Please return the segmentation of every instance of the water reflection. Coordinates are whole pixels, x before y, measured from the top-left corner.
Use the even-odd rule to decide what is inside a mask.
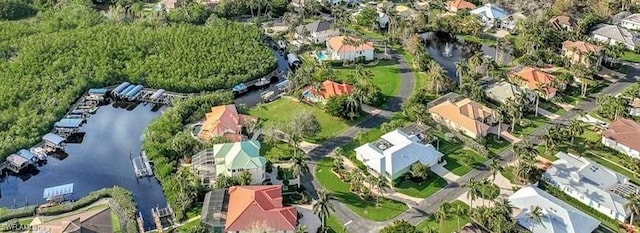
[[[66,148],[66,153],[62,152],[49,157],[47,164],[24,174],[17,176],[8,176],[0,179],[0,206],[9,207],[19,207],[31,204],[43,203],[42,195],[44,188],[69,183],[74,183],[74,193],[70,198],[77,199],[97,189],[115,186],[121,186],[133,193],[135,201],[145,220],[145,228],[152,226],[152,222],[150,209],[157,206],[166,207],[166,201],[158,181],[152,178],[148,179],[136,179],[129,156],[139,155],[141,148],[141,135],[150,121],[161,114],[162,107],[156,107],[149,105],[129,103],[115,103],[110,105],[100,107],[95,115],[91,116],[81,129],[85,134],[80,136],[78,143],[69,143]]]

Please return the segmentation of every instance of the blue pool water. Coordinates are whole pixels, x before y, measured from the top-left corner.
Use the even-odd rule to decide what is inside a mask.
[[[316,51],[316,56],[318,59],[319,60],[327,60],[327,58],[325,54],[323,52],[319,51],[317,53]]]
[[[312,96],[310,91],[304,91],[302,95],[307,98],[311,98]]]

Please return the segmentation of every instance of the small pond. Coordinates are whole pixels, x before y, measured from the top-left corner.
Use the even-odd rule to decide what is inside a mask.
[[[509,64],[513,60],[511,53],[510,48],[501,49],[500,53],[496,54],[496,49],[493,47],[488,45],[484,45],[477,46],[473,44],[463,42],[461,38],[453,36],[444,32],[426,32],[421,34],[421,36],[425,43],[426,50],[429,54],[437,63],[441,65],[448,75],[453,81],[458,82],[459,80],[456,74],[456,62],[457,62],[466,57],[470,56],[477,51],[481,52],[486,56],[491,56],[495,61],[497,54],[500,59],[501,64]]]
[[[151,105],[124,103],[116,103],[100,107],[95,114],[90,117],[80,130],[86,133],[79,144],[68,143],[66,147],[66,157],[55,158],[50,156],[47,163],[30,174],[18,177],[14,176],[7,176],[0,179],[0,206],[7,207],[21,207],[25,205],[43,203],[42,195],[44,188],[70,183],[74,183],[74,193],[70,198],[75,200],[95,190],[106,187],[120,186],[132,192],[138,208],[145,220],[145,228],[152,228],[151,208],[158,206],[164,208],[167,204],[159,182],[153,178],[136,179],[129,155],[135,156],[140,154],[142,136],[145,128],[151,120],[160,115],[164,108],[152,109]]]

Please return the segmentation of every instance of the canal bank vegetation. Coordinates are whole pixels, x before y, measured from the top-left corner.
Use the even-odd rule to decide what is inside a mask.
[[[212,17],[205,26],[182,25],[170,25],[164,21],[140,21],[129,23],[116,23],[95,10],[90,3],[72,0],[58,2],[56,7],[39,13],[33,17],[17,21],[0,21],[0,82],[8,85],[0,85],[0,161],[4,161],[7,155],[20,149],[29,147],[38,142],[41,136],[50,130],[53,123],[62,117],[77,98],[89,88],[109,86],[126,81],[146,86],[180,92],[193,92],[210,91],[229,88],[236,84],[263,76],[276,68],[276,57],[262,41],[262,32],[255,26],[232,22]]]
[[[193,208],[203,198],[206,191],[201,185],[199,179],[186,167],[181,167],[179,161],[184,157],[190,157],[207,146],[191,137],[184,137],[186,128],[185,126],[202,118],[213,106],[233,103],[233,95],[229,92],[216,92],[205,94],[177,102],[174,107],[170,108],[162,115],[151,122],[144,135],[143,149],[148,157],[153,163],[156,177],[160,182],[168,202],[173,208],[178,220],[184,220],[189,209]]]

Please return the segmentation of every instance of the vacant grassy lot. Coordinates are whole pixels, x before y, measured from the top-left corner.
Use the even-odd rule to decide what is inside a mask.
[[[372,82],[379,87],[383,97],[379,105],[383,105],[389,100],[396,95],[400,87],[401,79],[398,68],[394,61],[379,61],[378,65],[363,68],[368,69],[372,72],[373,76]],[[355,68],[351,67],[341,67],[336,69],[338,77],[337,78],[341,80],[345,80],[350,79],[352,75]]]
[[[395,187],[396,191],[413,197],[426,198],[446,186],[447,184],[446,180],[435,174],[431,173],[427,179],[427,180],[420,183],[415,182],[410,180],[405,180],[403,181]]]
[[[309,138],[305,138],[305,140],[315,143],[320,143],[346,130],[351,124],[339,118],[330,115],[319,108],[302,103],[287,98],[283,98],[270,103],[257,106],[248,111],[250,115],[255,116],[265,121],[265,125],[276,124],[289,121],[297,112],[306,111],[311,113],[316,116],[321,126],[321,132],[316,136]]]

